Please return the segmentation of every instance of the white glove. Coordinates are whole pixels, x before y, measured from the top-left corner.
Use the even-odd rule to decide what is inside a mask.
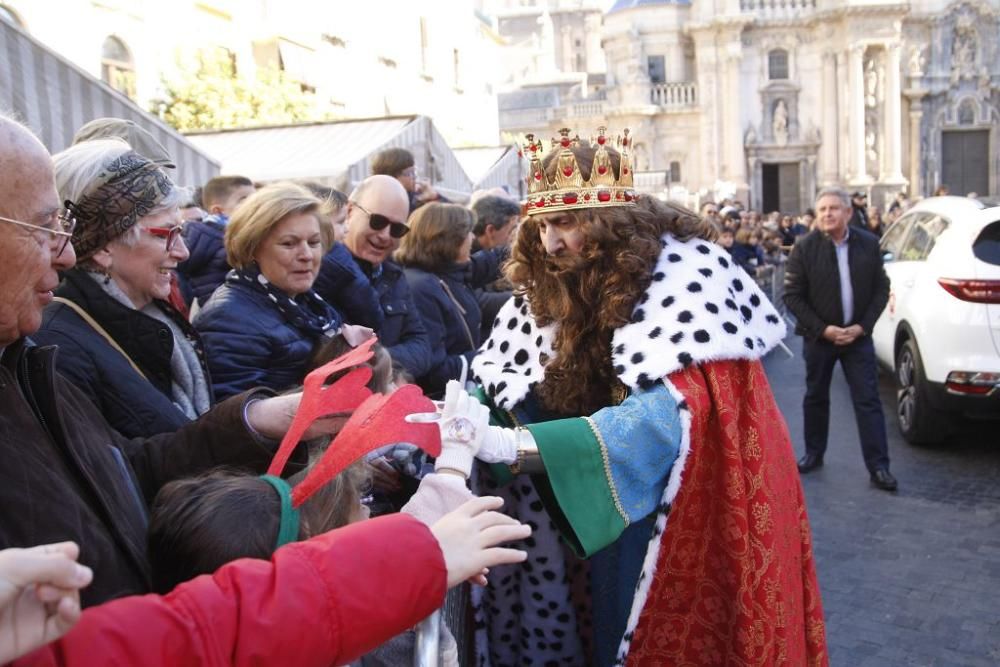
[[[456,470],[468,477],[471,472],[472,462],[479,450],[487,431],[489,419],[489,409],[471,397],[462,388],[459,382],[452,380],[447,383],[444,405],[439,424],[442,443],[442,453],[436,458],[435,471],[445,468]]]
[[[490,426],[476,457],[487,463],[500,463],[510,465],[516,463],[518,452],[518,433],[513,429],[494,426]],[[533,438],[528,430],[522,430],[520,438]]]

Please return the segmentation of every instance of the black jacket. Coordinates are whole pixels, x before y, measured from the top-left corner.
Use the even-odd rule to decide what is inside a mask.
[[[312,289],[339,312],[347,323],[366,326],[376,331],[381,329],[384,319],[378,296],[368,277],[364,274],[345,245],[341,243],[335,243],[322,259],[321,265]]]
[[[431,369],[432,357],[426,329],[414,303],[409,285],[401,267],[390,261],[383,262],[378,270],[367,261],[354,257],[357,264],[369,279],[377,294],[383,315],[383,325],[376,330],[381,344],[387,348],[395,364],[399,366],[415,378],[425,375]]]
[[[0,364],[0,449],[0,507],[4,508],[0,529],[0,549],[72,540],[80,545],[80,561],[94,570],[94,582],[80,593],[85,607],[120,596],[150,592],[146,545],[146,507],[166,482],[223,465],[262,472],[272,457],[271,447],[255,440],[247,430],[242,419],[246,394],[222,403],[176,432],[130,441],[113,430],[83,392],[56,372],[57,347],[36,347],[23,338],[5,349]]]
[[[63,273],[63,281],[55,294],[76,303],[105,330],[138,366],[145,378],[134,371],[128,360],[67,305],[55,301],[45,308],[42,327],[32,338],[39,345],[56,345],[60,347],[59,372],[83,390],[96,404],[111,426],[127,437],[149,437],[156,434],[175,431],[190,420],[173,404],[171,359],[175,340],[170,328],[161,321],[120,303],[103,291],[93,279],[79,268]],[[155,303],[178,325],[196,350],[209,387],[211,383],[200,338],[191,325],[164,300]]]
[[[856,227],[850,227],[848,241],[848,261],[850,266],[854,308],[853,316],[850,322],[844,323],[838,267],[834,243],[828,236],[816,230],[801,238],[794,245],[786,265],[784,302],[796,318],[796,333],[812,340],[819,339],[827,325],[841,326],[860,324],[866,335],[870,335],[877,319],[887,304],[890,286],[889,277],[885,274],[877,237]]]
[[[414,300],[427,332],[432,361],[429,370],[416,380],[423,390],[433,398],[443,395],[447,381],[460,378],[462,367],[462,357],[470,365],[480,344],[481,314],[475,295],[466,282],[467,266],[456,265],[434,273],[413,266],[404,269]]]

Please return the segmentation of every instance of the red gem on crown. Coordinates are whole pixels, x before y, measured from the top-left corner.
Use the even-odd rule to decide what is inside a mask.
[[[540,171],[536,171],[534,174],[534,176],[535,180],[539,180],[540,181],[542,177],[542,175]]]
[[[598,195],[598,201],[603,202],[607,202],[611,200],[611,196],[610,192],[602,190],[598,192],[597,197]]]
[[[564,148],[568,148],[570,145],[570,139],[567,137],[563,137],[560,142],[561,144]]]
[[[624,194],[624,197],[625,201],[632,201],[633,197],[631,193],[626,191]]]
[[[537,199],[535,206],[539,208],[544,207],[546,202],[545,201],[544,197]]]
[[[584,201],[590,201],[591,197],[592,196],[588,193],[587,192],[584,196]]]
[[[574,204],[578,202],[578,197],[576,193],[567,193],[563,195],[562,200],[564,204]]]
[[[627,167],[623,167],[622,169],[622,173],[623,175],[628,173],[628,171],[629,171]]]
[[[569,177],[573,174],[573,168],[571,167],[564,167],[562,171],[563,171],[564,176]]]
[[[603,165],[599,165],[597,170],[599,174],[604,175],[607,171],[607,167]]]
[[[600,145],[604,145],[606,141],[606,137],[603,135],[601,135],[597,137],[597,143]]]

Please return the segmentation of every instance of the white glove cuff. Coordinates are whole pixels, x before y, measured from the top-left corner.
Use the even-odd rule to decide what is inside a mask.
[[[435,471],[445,468],[456,470],[462,473],[467,479],[470,475],[474,456],[465,445],[444,441],[441,454],[435,459]]]

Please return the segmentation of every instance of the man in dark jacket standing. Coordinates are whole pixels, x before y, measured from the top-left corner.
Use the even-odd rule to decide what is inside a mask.
[[[401,267],[388,260],[394,250],[398,247],[399,239],[409,231],[406,222],[409,210],[409,202],[406,191],[397,179],[384,175],[375,175],[367,178],[356,187],[349,198],[347,218],[347,231],[343,242],[378,294],[384,320],[377,332],[381,344],[388,349],[394,362],[414,378],[423,377],[431,368],[431,352],[427,332],[415,305],[407,279]]]
[[[298,398],[264,398],[251,392],[224,402],[178,432],[128,441],[111,428],[85,394],[56,372],[57,347],[37,347],[27,337],[40,328],[43,307],[52,301],[59,271],[70,269],[77,260],[70,240],[74,220],[60,209],[50,154],[28,130],[0,115],[0,406],[0,458],[5,462],[0,471],[0,549],[71,540],[80,545],[81,562],[94,570],[94,581],[81,595],[85,607],[124,595],[150,591],[145,535],[148,505],[164,483],[224,464],[240,468],[264,470],[274,451],[267,438],[282,437],[298,404]]]
[[[896,490],[898,481],[890,474],[884,415],[878,392],[877,366],[870,334],[888,299],[890,282],[883,268],[877,239],[867,232],[849,225],[852,214],[851,202],[846,192],[835,187],[820,191],[816,201],[816,229],[794,245],[786,266],[784,302],[797,319],[796,333],[803,336],[807,388],[803,403],[806,453],[798,463],[800,472],[807,473],[823,465],[829,426],[829,388],[835,363],[839,360],[850,388],[864,459],[874,485],[883,490]]]
[[[851,227],[865,230],[869,230],[869,218],[867,210],[867,196],[864,192],[859,190],[854,192],[851,196],[851,210],[850,223]]]

